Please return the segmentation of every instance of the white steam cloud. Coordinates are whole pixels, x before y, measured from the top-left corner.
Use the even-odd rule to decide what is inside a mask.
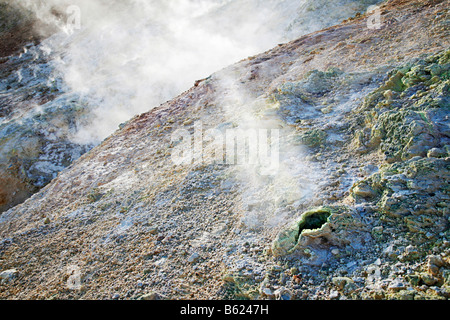
[[[43,44],[48,50],[60,57],[55,60],[55,67],[63,79],[65,91],[76,93],[85,101],[89,101],[92,114],[88,122],[79,124],[79,130],[73,137],[73,142],[85,144],[98,143],[116,130],[119,124],[172,98],[192,86],[195,80],[201,79],[226,66],[298,36],[338,22],[378,1],[341,0],[336,2],[304,0],[124,0],[120,1],[92,0],[23,0],[20,4],[34,11],[39,19],[57,25],[61,32],[47,39]],[[322,3],[327,12],[321,11],[318,2]]]

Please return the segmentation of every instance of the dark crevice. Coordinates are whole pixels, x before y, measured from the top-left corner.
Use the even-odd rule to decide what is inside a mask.
[[[300,237],[300,236],[304,230],[309,230],[320,229],[324,224],[328,222],[328,218],[330,217],[331,213],[327,211],[318,211],[304,217],[300,223],[298,233],[295,239],[297,243]]]

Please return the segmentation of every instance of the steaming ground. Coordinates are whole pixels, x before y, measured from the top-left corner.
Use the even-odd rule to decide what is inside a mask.
[[[0,144],[0,170],[2,174],[0,192],[0,212],[20,203],[48,183],[82,154],[97,145],[135,115],[147,111],[176,96],[193,85],[196,80],[205,78],[221,68],[299,36],[337,23],[364,10],[375,1],[344,1],[329,3],[325,1],[236,1],[182,0],[160,1],[25,1],[17,2],[3,0],[3,4],[15,10],[11,21],[21,21],[18,12],[22,12],[40,40],[39,44],[28,43],[19,54],[4,58],[0,71],[2,79],[0,83],[0,128],[4,139]],[[1,25],[9,35],[14,23]]]
[[[63,79],[63,92],[70,91],[89,101],[92,117],[88,124],[81,124],[72,138],[73,143],[97,144],[117,129],[118,125],[135,115],[149,110],[188,89],[193,83],[230,64],[271,48],[280,42],[284,42],[337,23],[365,9],[378,1],[341,1],[330,4],[325,1],[269,1],[251,0],[241,1],[181,0],[159,1],[115,1],[45,1],[40,5],[25,2],[25,6],[35,11],[40,19],[52,22],[56,18],[50,14],[52,8],[57,8],[64,13],[71,4],[79,7],[80,19],[79,30],[73,15],[54,21],[63,31],[43,43],[45,50],[56,54],[54,60],[56,73]]]
[[[145,113],[135,116],[104,141],[72,163],[38,193],[0,216],[0,298],[37,299],[315,299],[449,298],[449,284],[448,181],[448,70],[449,60],[448,8],[445,2],[396,0],[381,7],[386,28],[368,30],[365,16],[307,35],[218,71],[175,98]],[[204,129],[247,128],[254,126],[280,129],[280,165],[274,175],[260,173],[261,167],[203,163],[175,164],[171,156],[177,145],[171,139],[179,128],[193,134],[200,120]],[[75,114],[83,111],[82,105],[65,101]],[[40,123],[41,115],[28,123]]]

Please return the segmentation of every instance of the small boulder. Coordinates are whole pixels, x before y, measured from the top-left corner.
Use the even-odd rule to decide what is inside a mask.
[[[140,300],[145,300],[149,301],[154,300],[162,300],[162,296],[157,293],[153,292],[149,293],[144,295],[140,297]]]
[[[198,253],[194,253],[188,258],[188,262],[190,263],[194,263],[196,262],[200,259],[200,255]]]
[[[8,270],[7,270],[0,272],[0,278],[1,282],[9,282],[16,278],[18,271],[15,269],[10,269]]]

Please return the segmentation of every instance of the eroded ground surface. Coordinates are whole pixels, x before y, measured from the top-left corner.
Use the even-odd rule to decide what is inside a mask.
[[[254,298],[303,299],[447,299],[449,295],[449,214],[448,210],[449,140],[449,17],[447,1],[391,1],[381,7],[382,28],[373,30],[367,28],[367,17],[357,17],[339,25],[308,35],[215,73],[175,99],[132,119],[100,145],[82,156],[38,193],[0,216],[0,267],[1,272],[0,297],[11,299],[137,299],[141,298],[194,299]],[[194,134],[200,123],[204,130],[267,128],[280,131],[280,165],[270,176],[260,166],[220,164],[207,161],[213,154],[206,150],[202,163],[175,165],[171,156],[178,145],[170,140],[178,128]],[[71,288],[67,285],[79,275],[81,287]]]

